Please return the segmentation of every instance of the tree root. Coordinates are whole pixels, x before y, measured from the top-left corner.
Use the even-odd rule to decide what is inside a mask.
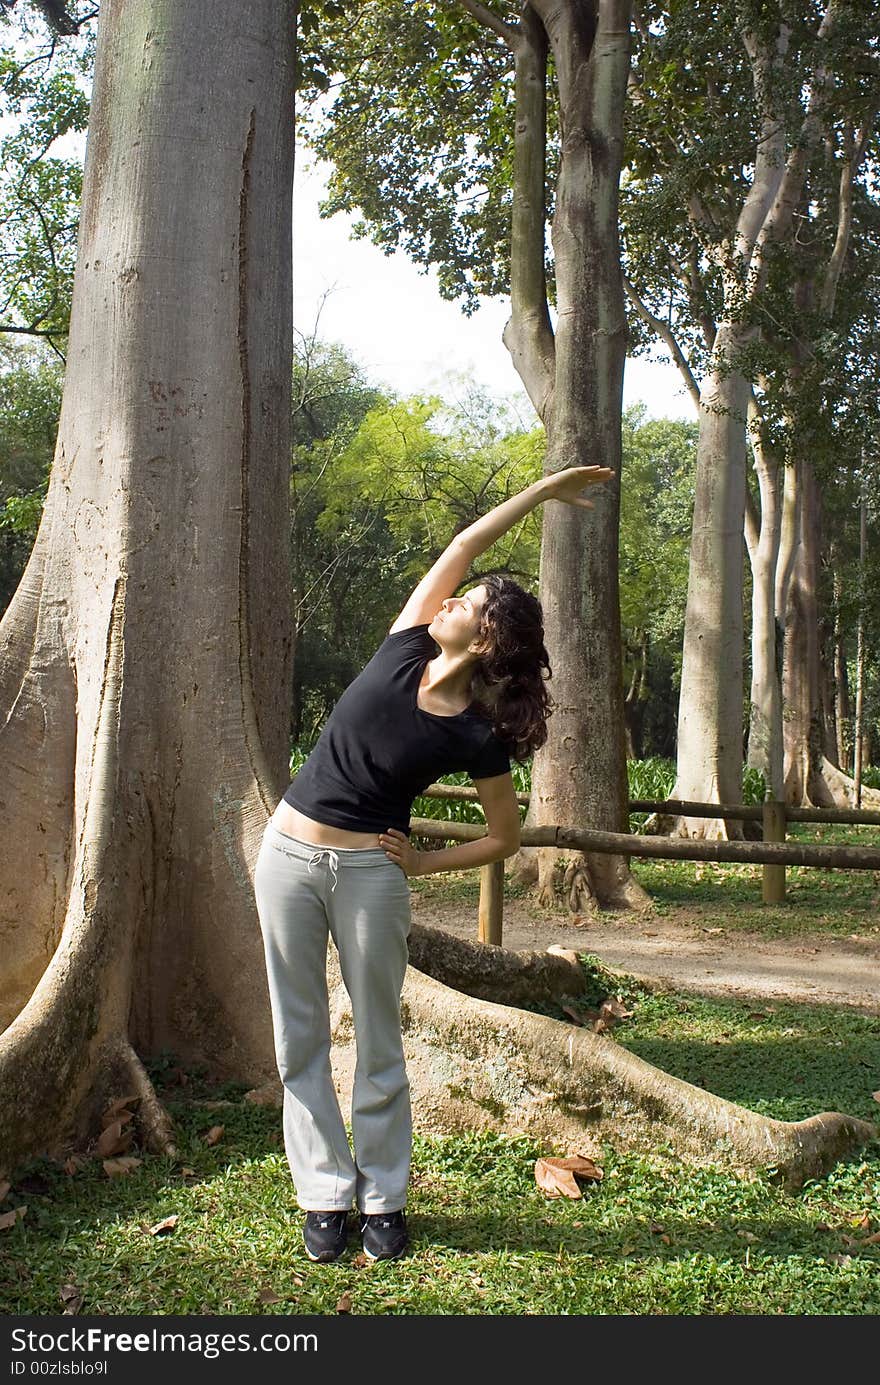
[[[503,948],[462,940],[440,929],[422,925],[413,926],[409,939],[409,958],[412,967],[453,989],[470,996],[515,1005],[531,1001],[545,1002],[578,995],[585,989],[585,973],[573,952],[510,951]]]
[[[814,800],[815,779],[819,778],[827,791],[830,802],[820,802],[818,806],[833,806],[843,808],[855,808],[855,783],[853,778],[842,771],[823,756],[820,775],[810,775],[810,795]],[[863,784],[861,791],[861,808],[873,810],[880,808],[880,791]]]
[[[404,1035],[416,1127],[427,1132],[486,1128],[533,1135],[553,1149],[576,1149],[596,1157],[603,1143],[650,1152],[663,1145],[691,1162],[718,1164],[737,1169],[773,1169],[792,1187],[824,1172],[849,1151],[878,1137],[875,1126],[840,1113],[824,1113],[796,1123],[768,1119],[658,1070],[610,1038],[537,1014],[465,996],[410,968],[401,998]],[[333,964],[329,979],[336,980],[332,1007],[337,1082],[345,1099],[349,1097],[354,1068],[354,1038],[349,1003]]]
[[[155,1088],[140,1059],[127,1040],[122,1040],[119,1045],[118,1054],[127,1082],[127,1088],[139,1100],[138,1123],[144,1147],[151,1152],[173,1158],[177,1158],[177,1150],[173,1140],[174,1132],[173,1121],[157,1095]],[[126,1081],[121,1086],[126,1090]]]

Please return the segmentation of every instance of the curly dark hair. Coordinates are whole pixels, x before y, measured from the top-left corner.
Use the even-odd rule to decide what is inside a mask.
[[[507,744],[514,758],[523,762],[547,741],[546,721],[552,713],[552,702],[545,683],[552,675],[548,653],[544,644],[543,612],[539,601],[510,578],[492,574],[479,580],[486,590],[479,635],[480,653],[472,677],[472,694],[478,709],[491,720],[494,733]]]

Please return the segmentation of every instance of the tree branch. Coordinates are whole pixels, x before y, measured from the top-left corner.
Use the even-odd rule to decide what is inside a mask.
[[[513,207],[511,229],[511,317],[504,331],[504,342],[538,416],[545,419],[555,384],[555,342],[548,308],[545,270],[546,186],[546,102],[547,34],[530,4],[524,6],[518,41],[514,50],[515,74],[515,134]]]
[[[627,277],[623,275],[623,283],[626,294],[640,316],[656,335],[660,337],[667,346],[683,378],[686,387],[698,414],[700,407],[700,392],[697,382],[670,326],[650,312]]]
[[[465,10],[486,27],[492,31],[506,43],[509,48],[513,51],[519,39],[520,29],[518,25],[510,25],[499,17],[492,9],[476,0],[459,0]]]
[[[848,249],[852,221],[853,189],[859,166],[867,148],[876,112],[866,121],[859,138],[855,138],[852,126],[848,125],[844,132],[844,157],[839,183],[838,218],[835,242],[823,283],[820,301],[820,311],[826,317],[830,317],[834,309],[838,285]]]

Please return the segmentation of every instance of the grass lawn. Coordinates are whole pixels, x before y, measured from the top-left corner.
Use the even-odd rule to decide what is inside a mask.
[[[534,1185],[533,1164],[538,1155],[561,1153],[524,1138],[477,1134],[415,1140],[409,1219],[413,1245],[403,1262],[361,1265],[355,1237],[347,1257],[332,1266],[312,1265],[305,1255],[281,1138],[279,1111],[244,1102],[235,1088],[212,1089],[198,1077],[164,1092],[178,1128],[178,1161],[147,1156],[132,1174],[110,1179],[96,1159],[71,1176],[45,1159],[29,1165],[1,1206],[28,1206],[26,1216],[0,1235],[0,1313],[59,1314],[63,1294],[81,1297],[81,1314],[332,1314],[346,1291],[354,1314],[584,1315],[876,1314],[880,1308],[880,1220],[880,1149],[876,1144],[793,1194],[767,1174],[743,1179],[717,1169],[685,1167],[660,1148],[649,1159],[606,1148],[603,1182],[586,1187],[582,1201],[547,1200]],[[745,1005],[646,993],[633,982],[627,993],[636,1015],[615,1031],[618,1041],[680,1076],[768,1114],[791,1120],[831,1108],[874,1120],[880,1113],[871,1093],[880,1087],[880,1018],[805,1006]],[[173,1230],[152,1236],[149,1229],[170,1215],[178,1218]],[[225,1128],[219,1142],[209,1146],[203,1136],[218,1123]]]

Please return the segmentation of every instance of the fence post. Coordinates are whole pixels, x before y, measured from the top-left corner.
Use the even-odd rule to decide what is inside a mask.
[[[478,923],[478,940],[483,943],[502,946],[504,871],[504,860],[499,860],[482,865],[480,873],[480,889]]]
[[[763,804],[763,841],[768,842],[784,842],[786,837],[786,815],[784,802],[767,800]],[[764,904],[776,904],[784,901],[786,893],[785,865],[764,864],[762,876],[762,896]]]

